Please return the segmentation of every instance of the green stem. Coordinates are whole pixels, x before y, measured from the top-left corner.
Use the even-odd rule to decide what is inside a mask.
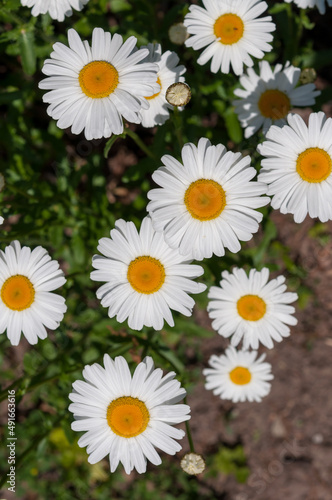
[[[140,147],[140,149],[146,153],[146,155],[155,160],[157,160],[156,156],[150,150],[144,143],[137,134],[130,129],[131,128],[126,128],[124,132],[131,138],[132,138],[135,143]]]
[[[9,191],[13,191],[13,192],[18,194],[24,197],[25,198],[38,202],[41,201],[36,197],[34,196],[29,194],[23,190],[20,189],[13,185],[8,185],[7,187]]]
[[[195,453],[195,450],[192,437],[190,428],[188,419],[185,423],[187,435],[189,445],[191,454],[192,453]],[[187,404],[187,399],[185,396],[184,400],[184,404]]]
[[[294,53],[293,46],[294,35],[293,34],[293,13],[292,9],[291,4],[287,4],[286,7],[288,26],[287,31],[288,31],[287,35],[288,35],[286,43],[285,52],[285,61],[289,61],[292,62]]]
[[[173,111],[173,123],[176,137],[179,144],[180,150],[183,148],[184,144],[184,140],[182,132],[182,117],[180,116],[180,112],[178,108],[179,107],[174,106]]]
[[[143,349],[141,357],[142,357],[142,361],[146,356],[150,347],[150,344],[153,339],[154,336],[156,332],[154,331],[156,330],[150,330],[152,331],[148,331],[147,336],[146,342]]]

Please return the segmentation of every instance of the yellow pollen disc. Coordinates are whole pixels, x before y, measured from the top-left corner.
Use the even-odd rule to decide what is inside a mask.
[[[130,262],[128,267],[127,278],[132,287],[139,293],[150,294],[157,292],[162,286],[165,280],[165,271],[164,267],[159,260],[156,259],[149,256],[141,256]]]
[[[218,217],[226,206],[226,194],[220,184],[212,180],[206,179],[200,179],[190,184],[185,193],[184,200],[187,209],[193,218],[203,221],[206,221],[214,219]]]
[[[250,321],[257,321],[261,319],[265,315],[266,311],[266,305],[265,301],[256,295],[245,295],[240,298],[237,303],[237,309],[240,316],[244,319]]]
[[[151,96],[145,97],[148,101],[149,100],[156,98],[159,94],[160,94],[162,86],[161,87],[161,82],[159,77],[157,77],[157,82],[160,86],[160,91],[156,93]]]
[[[239,366],[235,368],[229,373],[229,375],[231,380],[234,384],[241,385],[245,385],[249,383],[252,377],[250,372],[247,368]]]
[[[262,93],[259,99],[258,103],[258,107],[261,113],[265,118],[269,118],[275,120],[281,119],[285,117],[288,113],[291,107],[290,100],[286,94],[282,92],[277,89],[269,89]]]
[[[20,275],[14,275],[7,279],[2,286],[1,291],[1,299],[4,304],[9,308],[16,311],[21,311],[29,308],[34,301],[35,293],[34,287],[30,281],[26,276]]]
[[[214,25],[214,33],[217,38],[220,38],[220,41],[222,44],[229,45],[233,44],[237,42],[242,38],[244,31],[244,24],[241,18],[235,14],[228,13],[221,16],[217,19]]]
[[[92,61],[82,68],[79,74],[79,83],[82,90],[89,98],[103,98],[109,96],[115,89],[119,83],[118,72],[113,65],[105,61]]]
[[[297,159],[296,165],[296,169],[301,178],[306,181],[312,183],[318,183],[323,181],[327,179],[331,173],[332,167],[332,161],[330,156],[325,150],[318,148],[308,148],[300,154]]]
[[[107,409],[107,416],[106,416],[108,424],[113,432],[121,437],[130,438],[141,434],[147,427],[150,417],[149,412],[144,403],[137,398],[127,397],[120,397],[110,403]]]

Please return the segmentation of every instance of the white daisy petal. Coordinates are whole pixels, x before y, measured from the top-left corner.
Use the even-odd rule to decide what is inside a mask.
[[[21,6],[33,7],[31,13],[35,17],[39,15],[48,13],[52,18],[60,22],[64,21],[65,16],[71,16],[73,12],[71,11],[74,9],[80,11],[87,4],[89,0],[21,0]]]
[[[288,3],[294,1],[295,4],[300,8],[306,9],[307,8],[312,8],[317,7],[320,14],[324,15],[326,11],[326,7],[325,0],[284,0]],[[331,7],[332,5],[332,0],[326,0],[328,6]]]
[[[268,184],[267,194],[272,196],[271,204],[273,208],[279,209],[283,213],[290,213],[294,215],[295,222],[301,223],[307,215],[313,218],[318,218],[322,223],[332,219],[332,118],[327,118],[323,112],[310,114],[308,127],[299,115],[287,115],[288,124],[281,128],[272,125],[267,134],[267,140],[258,146],[258,150],[263,157],[261,170],[258,179]]]
[[[270,198],[259,196],[266,193],[266,184],[251,181],[257,172],[251,167],[249,157],[242,158],[240,153],[227,152],[223,145],[212,146],[207,139],[201,138],[196,146],[190,143],[185,145],[182,151],[183,166],[169,156],[162,157],[165,166],[159,168],[152,176],[154,181],[161,186],[161,189],[152,189],[147,195],[150,201],[147,207],[156,231],[163,231],[166,242],[174,249],[178,248],[181,254],[199,260],[210,257],[214,254],[221,256],[225,254],[224,246],[234,252],[238,252],[241,248],[239,238],[247,242],[258,229],[258,224],[262,218],[262,214],[254,210],[267,204]]]
[[[155,465],[161,464],[160,455],[155,451],[155,446],[172,455],[182,448],[175,440],[183,439],[185,433],[181,430],[175,429],[172,425],[189,420],[190,406],[175,404],[174,389],[176,385],[178,394],[177,402],[184,398],[185,391],[176,380],[172,380],[174,372],[163,377],[160,369],[154,370],[152,358],[147,357],[137,367],[132,378],[126,360],[122,357],[117,357],[114,361],[106,354],[104,358],[105,368],[97,364],[85,366],[83,374],[87,382],[77,381],[73,383],[74,392],[69,395],[70,401],[78,401],[70,404],[69,409],[74,415],[75,421],[71,424],[74,431],[86,431],[77,443],[82,447],[87,446],[88,462],[94,464],[109,454],[111,472],[115,471],[119,463],[122,463],[127,474],[136,469],[140,474],[146,471],[147,459]],[[121,383],[116,396],[106,386],[114,377]],[[156,393],[159,400],[162,395],[162,404],[156,403]]]
[[[175,52],[167,51],[162,54],[161,44],[148,44],[146,48],[148,49],[149,53],[144,61],[150,63],[157,63],[159,69],[157,75],[157,82],[160,86],[160,90],[156,93],[149,97],[146,97],[150,106],[149,108],[141,111],[142,122],[141,122],[144,127],[152,127],[156,125],[162,125],[169,117],[169,110],[174,108],[167,102],[165,97],[167,89],[170,85],[179,82],[185,82],[185,78],[181,76],[187,71],[183,65],[178,66],[179,58]]]
[[[112,38],[111,34],[99,28],[93,29],[91,49],[86,41],[82,42],[74,28],[68,31],[69,48],[58,42],[53,47],[54,51],[44,63],[42,72],[49,77],[40,82],[39,87],[49,91],[43,97],[43,101],[50,104],[47,110],[48,114],[57,121],[59,128],[71,127],[72,133],[78,134],[84,130],[85,135],[88,140],[96,139],[122,133],[123,129],[122,117],[135,123],[139,123],[141,118],[140,111],[143,106],[145,110],[149,105],[145,97],[153,95],[160,88],[157,82],[158,65],[152,62],[141,63],[147,53],[147,49],[135,50],[136,38],[132,37],[123,42],[122,37],[116,33]]]
[[[258,402],[270,392],[271,384],[268,382],[274,378],[271,372],[271,364],[263,362],[264,355],[257,359],[257,351],[237,351],[231,346],[226,350],[225,354],[220,356],[212,355],[209,360],[209,364],[211,368],[204,369],[203,373],[206,377],[205,389],[212,391],[222,399],[232,400],[233,402],[254,401]]]
[[[291,65],[288,61],[282,70],[281,64],[276,65],[273,71],[267,60],[259,63],[260,74],[256,74],[252,68],[247,69],[247,74],[240,76],[240,82],[243,88],[235,89],[234,94],[241,98],[233,101],[234,106],[242,127],[245,128],[245,137],[248,138],[254,134],[259,128],[263,127],[263,133],[266,133],[271,125],[275,124],[279,126],[286,124],[286,117],[291,108],[295,106],[310,106],[315,104],[315,99],[320,93],[313,84],[308,84],[296,87],[300,76],[301,70]]]
[[[243,339],[243,347],[257,349],[260,342],[269,349],[273,347],[273,340],[279,342],[290,335],[290,328],[286,325],[295,325],[298,321],[291,315],[296,311],[293,307],[286,305],[298,299],[297,294],[285,292],[286,288],[284,284],[285,278],[281,276],[268,282],[269,276],[269,269],[263,268],[260,272],[252,268],[248,277],[243,269],[234,268],[232,274],[224,270],[220,283],[220,287],[211,287],[208,294],[209,301],[207,309],[212,322],[212,326],[221,335],[227,338],[233,335],[231,339],[232,345],[237,345]]]
[[[185,43],[187,47],[192,47],[196,50],[206,47],[198,59],[197,63],[202,65],[211,59],[211,71],[216,74],[219,69],[224,73],[228,73],[231,65],[236,75],[241,75],[243,71],[243,65],[252,66],[253,62],[250,55],[262,59],[265,53],[272,50],[270,43],[273,39],[271,34],[276,28],[270,17],[258,18],[268,7],[267,3],[260,0],[240,0],[208,2],[203,0],[205,8],[194,5],[190,6],[190,12],[184,17],[184,24],[187,28],[188,33],[194,36],[187,39]]]
[[[144,325],[158,330],[162,329],[165,320],[169,325],[174,326],[171,309],[178,311],[190,317],[195,302],[187,293],[200,293],[205,290],[206,286],[193,280],[204,272],[201,266],[191,265],[188,256],[182,256],[177,249],[170,248],[160,233],[154,231],[150,217],[145,217],[139,233],[133,223],[122,220],[116,221],[115,228],[111,232],[111,238],[102,238],[99,242],[98,250],[103,253],[105,257],[94,255],[92,264],[96,271],[91,272],[91,280],[109,280],[102,287],[97,290],[97,297],[101,299],[101,304],[108,309],[109,317],[117,316],[117,321],[122,322],[128,319],[128,324],[132,329],[141,330]]]
[[[57,328],[67,309],[63,298],[50,292],[63,285],[66,281],[57,261],[52,260],[46,250],[41,247],[37,247],[32,251],[27,247],[22,247],[18,241],[13,241],[0,255],[0,334],[7,330],[7,336],[13,345],[18,345],[22,332],[30,344],[37,344],[38,338],[43,339],[47,336],[46,328],[53,330]]]

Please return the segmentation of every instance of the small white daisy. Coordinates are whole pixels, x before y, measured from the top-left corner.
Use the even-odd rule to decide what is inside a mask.
[[[203,369],[203,373],[206,377],[205,389],[212,390],[214,395],[219,395],[221,399],[231,400],[234,402],[254,401],[258,402],[270,392],[271,386],[270,382],[274,377],[271,372],[271,364],[262,361],[265,359],[265,354],[261,355],[257,360],[257,351],[238,351],[232,346],[226,349],[225,354],[220,356],[212,355],[209,360],[209,364],[212,368]]]
[[[21,0],[21,6],[33,7],[31,13],[35,17],[39,15],[48,13],[52,18],[60,22],[64,21],[65,16],[72,16],[72,9],[76,10],[81,11],[86,4],[87,4],[89,0]]]
[[[290,335],[290,330],[288,326],[297,324],[297,319],[292,316],[295,311],[294,307],[287,305],[298,299],[297,293],[286,292],[285,277],[281,276],[269,281],[269,270],[265,267],[260,272],[252,268],[248,277],[244,270],[235,268],[231,274],[227,271],[222,272],[222,279],[219,287],[211,287],[208,294],[209,301],[207,310],[212,321],[212,326],[219,334],[227,338],[231,336],[231,344],[235,346],[243,339],[243,347],[257,349],[260,343],[269,348],[273,348],[273,340],[279,342]]]
[[[300,8],[312,8],[317,7],[319,11],[320,14],[325,14],[326,10],[325,0],[293,0],[295,4]],[[332,0],[326,0],[328,6],[331,7],[332,5]],[[284,0],[289,4],[292,0]]]
[[[170,155],[162,156],[164,166],[155,171],[151,178],[162,188],[150,190],[147,195],[150,201],[147,207],[157,231],[164,231],[165,240],[173,248],[179,248],[180,253],[186,255],[191,254],[194,259],[201,260],[205,257],[210,258],[213,254],[223,256],[227,247],[233,253],[240,251],[241,246],[239,240],[248,241],[258,229],[258,224],[262,219],[262,214],[254,210],[269,203],[269,198],[260,196],[266,192],[266,184],[250,181],[256,174],[256,170],[250,166],[250,156],[242,157],[241,153],[226,152],[226,148],[222,145],[212,146],[208,139],[200,138],[197,148],[193,143],[186,144],[182,150],[183,165]]]
[[[108,307],[108,314],[110,318],[116,316],[117,321],[121,323],[127,319],[129,327],[140,331],[144,325],[159,330],[163,327],[164,319],[170,326],[174,326],[171,309],[191,317],[194,301],[187,293],[200,293],[206,289],[206,285],[194,282],[193,279],[203,274],[204,270],[201,266],[190,264],[190,260],[179,253],[177,249],[170,248],[165,241],[162,233],[155,233],[150,218],[146,216],[143,220],[139,234],[133,222],[116,221],[115,228],[110,232],[111,238],[102,238],[99,242],[98,250],[106,257],[95,255],[92,264],[96,271],[91,272],[91,280],[107,282],[97,290],[97,296],[101,301],[102,306]]]
[[[299,223],[303,221],[308,213],[311,218],[318,217],[322,223],[332,219],[332,118],[327,118],[323,112],[310,114],[308,128],[300,116],[290,114],[287,118],[288,124],[281,128],[274,126],[270,128],[266,136],[267,140],[258,146],[259,153],[267,158],[262,160],[262,167],[258,179],[268,184],[268,194],[272,196],[271,204],[273,208],[280,209],[281,213],[290,213],[294,215],[295,222]]]
[[[114,361],[105,353],[104,358],[104,368],[96,363],[84,367],[83,374],[86,382],[78,380],[73,383],[74,391],[68,396],[73,403],[68,407],[76,419],[71,426],[74,431],[87,431],[78,441],[80,447],[87,446],[88,462],[95,465],[109,453],[110,469],[114,473],[120,461],[128,475],[134,468],[139,473],[145,473],[148,460],[156,466],[162,463],[155,447],[171,455],[181,450],[181,446],[176,440],[184,438],[185,432],[172,426],[190,419],[190,406],[183,404],[176,404],[185,397],[186,392],[177,380],[173,380],[176,374],[171,372],[163,376],[162,369],[155,369],[152,357],[147,357],[137,366],[132,376],[127,363],[123,357],[116,357]]]
[[[264,135],[272,124],[280,126],[286,123],[286,117],[292,107],[297,106],[310,106],[315,104],[315,97],[320,96],[320,91],[316,90],[315,84],[311,83],[295,88],[300,78],[301,70],[291,65],[288,61],[283,69],[282,64],[277,64],[273,71],[270,65],[266,60],[259,63],[260,71],[259,75],[251,68],[247,69],[247,74],[240,77],[240,82],[244,89],[235,89],[234,94],[242,99],[234,100],[235,112],[238,114],[241,125],[245,129],[245,137],[249,138],[262,126]]]
[[[271,51],[272,47],[269,42],[273,41],[273,36],[269,33],[274,31],[276,27],[270,15],[259,19],[259,16],[269,7],[265,1],[255,0],[202,0],[205,8],[194,5],[190,7],[190,12],[185,16],[184,23],[189,33],[193,35],[184,44],[197,50],[207,46],[198,59],[198,64],[203,65],[211,59],[211,71],[216,74],[220,68],[222,73],[229,73],[231,65],[235,73],[240,76],[243,72],[243,63],[250,67],[254,64],[250,55],[262,60],[265,52]]]
[[[175,83],[185,81],[182,76],[186,70],[182,64],[178,66],[179,58],[175,52],[167,51],[162,54],[161,44],[148,44],[147,49],[149,50],[149,54],[143,62],[153,63],[157,63],[159,68],[157,75],[157,82],[160,86],[160,91],[150,97],[146,97],[150,105],[149,109],[141,110],[142,122],[143,127],[151,127],[164,124],[169,117],[169,110],[174,108],[166,100],[165,95],[169,86]]]
[[[30,344],[37,344],[38,338],[45,339],[47,335],[46,328],[53,330],[57,328],[67,309],[64,298],[56,294],[50,292],[63,285],[66,281],[57,261],[51,259],[47,251],[40,246],[31,251],[28,247],[21,248],[19,241],[13,241],[4,251],[0,251],[0,334],[7,330],[7,335],[12,345],[18,345],[22,333]]]
[[[4,220],[4,219],[1,215],[0,217],[0,224],[2,224]]]
[[[148,53],[148,49],[135,50],[137,40],[133,35],[124,42],[121,36],[117,34],[112,35],[100,28],[94,28],[92,36],[92,44],[91,49],[87,41],[82,42],[77,32],[73,29],[68,30],[68,36],[69,48],[63,44],[58,42],[53,45],[54,52],[51,53],[51,59],[46,60],[42,70],[48,77],[39,83],[40,88],[50,90],[43,97],[44,102],[50,103],[47,109],[48,114],[57,121],[58,127],[63,129],[70,126],[73,134],[79,134],[84,130],[85,136],[88,140],[109,137],[113,134],[121,134],[123,130],[123,117],[130,122],[141,123],[140,109],[148,109],[149,104],[145,97],[151,96],[161,89],[157,81],[158,64],[141,62]]]

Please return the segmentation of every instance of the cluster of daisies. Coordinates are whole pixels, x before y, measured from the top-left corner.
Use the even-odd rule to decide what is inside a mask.
[[[47,113],[56,120],[59,128],[71,128],[72,133],[78,134],[83,131],[87,140],[107,138],[114,134],[121,134],[124,129],[123,119],[147,127],[163,124],[169,117],[169,109],[173,108],[164,97],[169,86],[176,83],[184,83],[185,66],[178,64],[179,58],[174,52],[168,51],[163,53],[160,44],[149,44],[138,49],[136,45],[137,40],[133,35],[124,42],[122,36],[118,34],[112,35],[100,28],[94,28],[92,35],[92,44],[82,40],[74,29],[68,29],[68,47],[60,42],[55,42],[50,58],[45,61],[42,71],[47,77],[39,83],[41,89],[49,90],[42,99],[48,104]]]
[[[249,157],[229,151],[221,144],[214,146],[205,138],[183,145],[181,162],[167,154],[162,159],[162,165],[152,175],[157,187],[148,192],[147,214],[138,230],[132,222],[117,220],[109,238],[101,238],[98,247],[99,255],[93,255],[91,279],[103,283],[96,293],[102,304],[119,323],[127,321],[130,328],[141,331],[144,326],[161,331],[165,322],[174,327],[173,310],[190,317],[195,303],[191,295],[203,292],[207,286],[194,280],[203,274],[202,266],[191,263],[215,256],[222,257],[227,249],[234,253],[241,251],[241,242],[249,241],[258,230],[263,214],[257,210],[270,203],[284,213],[292,213],[296,222],[301,222],[307,214],[325,221],[332,218],[332,120],[321,113],[311,113],[308,127],[300,117],[289,113],[291,107],[313,105],[318,92],[312,83],[297,87],[300,71],[289,64],[272,69],[266,61],[260,63],[259,74],[252,69],[254,57],[260,59],[270,50],[275,26],[270,16],[260,17],[267,8],[266,2],[259,0],[203,0],[204,7],[192,5],[183,22],[191,36],[184,43],[197,51],[205,47],[197,62],[202,65],[211,60],[212,73],[235,71],[243,88],[236,90],[235,110],[248,138],[262,127],[266,138],[257,148],[263,159],[258,179]],[[88,140],[123,133],[125,120],[148,127],[163,124],[169,116],[170,107],[165,98],[166,89],[175,82],[183,83],[185,70],[174,51],[162,53],[159,43],[137,48],[133,35],[124,42],[121,36],[95,27],[91,44],[82,40],[73,28],[68,31],[68,46],[57,42],[42,70],[47,77],[40,83],[49,114],[60,128],[69,128],[76,134],[83,132]],[[148,460],[157,465],[161,460],[156,448],[173,455],[182,448],[177,442],[185,433],[172,426],[190,419],[188,404],[178,404],[187,394],[172,372],[164,375],[147,356],[131,374],[127,361],[122,357],[112,359],[105,353],[103,366],[96,363],[83,369],[84,380],[74,381],[69,410],[74,414],[73,430],[84,432],[78,444],[87,448],[89,463],[95,463],[109,455],[111,472],[121,463],[128,474],[134,469],[145,473]],[[232,343],[224,355],[211,357],[205,371],[206,387],[222,398],[234,401],[259,401],[270,392],[271,367],[257,351],[260,344],[268,348],[290,335],[290,326],[296,324],[293,304],[298,294],[288,292],[283,275],[269,281],[269,269],[244,271],[235,267],[231,272],[223,271],[219,287],[213,285],[208,293],[208,312],[214,329]],[[11,344],[18,345],[22,333],[32,345],[58,327],[66,311],[65,299],[52,292],[66,282],[57,262],[41,247],[31,250],[14,241],[0,253],[0,333],[6,331]],[[47,13],[60,21],[73,10],[81,10],[89,0],[21,0],[22,5],[33,7],[32,15]],[[324,0],[294,0],[299,7],[316,6],[323,12]],[[235,349],[242,342],[242,350]]]

